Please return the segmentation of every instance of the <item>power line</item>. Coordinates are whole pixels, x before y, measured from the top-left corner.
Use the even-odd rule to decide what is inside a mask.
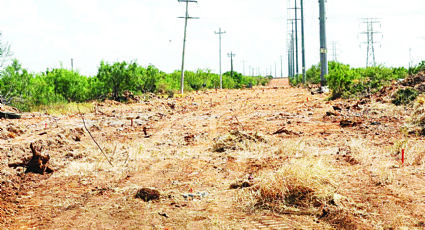
[[[222,69],[221,60],[222,56],[221,49],[221,35],[226,33],[226,31],[221,31],[221,28],[219,28],[219,32],[216,32],[214,33],[219,35],[219,57],[220,79],[220,89],[222,89]]]
[[[379,44],[380,42],[375,41],[375,34],[382,34],[381,32],[377,31],[375,31],[375,24],[379,24],[380,26],[380,22],[378,19],[374,18],[363,18],[361,22],[362,23],[367,25],[367,30],[363,32],[361,32],[361,34],[365,34],[367,38],[367,42],[362,42],[362,44],[367,44],[367,50],[366,67],[372,66],[376,66],[375,53],[374,43],[375,44]]]
[[[185,17],[178,17],[180,18],[184,18],[185,20],[184,34],[183,45],[182,59],[181,78],[181,94],[185,93],[184,92],[184,67],[185,53],[186,37],[187,27],[187,23],[188,19],[198,19],[198,17],[189,17],[188,10],[188,8],[189,2],[193,3],[197,3],[197,1],[195,0],[178,0],[178,2],[185,2],[186,4],[186,12]]]

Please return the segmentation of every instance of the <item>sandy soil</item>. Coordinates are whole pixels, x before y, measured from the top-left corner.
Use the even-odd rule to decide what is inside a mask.
[[[110,101],[94,104],[91,112],[84,114],[86,126],[104,151],[111,164],[104,157],[84,127],[82,119],[78,114],[56,116],[38,113],[25,113],[20,120],[0,120],[0,229],[7,229],[372,229],[425,228],[425,160],[422,137],[407,135],[403,130],[406,118],[411,114],[411,110],[372,100],[363,101],[326,101],[326,95],[320,94],[313,95],[305,89],[289,87],[287,79],[275,79],[269,86],[238,90],[210,90],[191,93],[184,97],[171,99],[154,98],[137,103],[122,104]],[[260,183],[265,174],[303,158],[312,157],[331,165],[338,194],[346,200],[344,207],[346,217],[327,214],[283,213],[260,209],[252,211],[239,197],[247,195],[250,188],[230,189],[232,183],[252,177],[255,183]],[[50,156],[50,166],[55,172],[43,175],[25,172],[25,167],[9,167],[31,157],[30,142],[43,146],[42,154]],[[242,140],[217,152],[217,144],[235,131],[261,136],[265,141]],[[160,200],[147,202],[135,197],[138,190],[145,187],[158,190],[161,195]],[[406,153],[415,152],[414,156],[408,156],[402,166],[399,151],[402,145]],[[295,146],[296,154],[284,155],[289,146]]]

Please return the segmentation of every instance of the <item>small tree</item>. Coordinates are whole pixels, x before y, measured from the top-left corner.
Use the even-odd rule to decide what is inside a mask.
[[[160,78],[160,72],[155,66],[151,65],[149,65],[147,69],[140,67],[138,72],[141,76],[141,90],[143,93],[154,92],[156,91],[156,86],[157,82]]]
[[[82,102],[89,98],[88,93],[89,88],[88,83],[88,79],[84,76],[81,75],[77,72],[72,71],[62,68],[58,69],[54,69],[46,74],[46,79],[49,85],[53,86],[56,94],[60,95],[67,100],[70,101]]]
[[[2,104],[11,104],[13,99],[20,100],[25,99],[28,95],[28,88],[30,80],[30,76],[27,70],[22,68],[22,65],[15,59],[12,64],[8,66],[1,71],[0,84],[0,99]]]
[[[2,38],[1,40],[2,34],[1,32],[0,35],[0,68],[2,68],[5,64],[6,62],[10,60],[10,58],[12,55],[9,44],[5,42],[4,43]]]
[[[115,100],[119,99],[121,92],[125,90],[133,90],[139,87],[139,79],[137,79],[141,76],[137,73],[137,64],[133,63],[129,64],[124,61],[115,63],[111,65],[102,61],[100,66],[98,70],[97,79],[101,82],[104,89],[104,92],[108,93],[112,93]]]

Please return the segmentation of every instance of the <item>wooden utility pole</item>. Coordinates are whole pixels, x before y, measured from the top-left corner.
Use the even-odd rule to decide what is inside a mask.
[[[228,57],[232,58],[231,59],[231,76],[233,79],[233,72],[234,74],[233,67],[233,58],[235,55],[235,53],[234,55],[232,51],[229,55],[228,53]]]
[[[189,1],[190,2],[197,3],[197,1],[193,0],[178,0],[178,2],[185,2],[186,4],[186,12],[185,17],[178,17],[180,18],[184,18],[185,20],[184,34],[183,45],[182,59],[181,76],[181,94],[185,93],[184,92],[184,67],[185,53],[186,37],[187,27],[187,23],[188,19],[199,19],[196,17],[189,17],[188,10]]]
[[[221,35],[227,32],[225,31],[221,31],[221,28],[219,28],[219,32],[216,32],[214,33],[219,35],[219,61],[220,77],[220,89],[222,89],[222,68],[221,61],[222,57],[221,46]]]

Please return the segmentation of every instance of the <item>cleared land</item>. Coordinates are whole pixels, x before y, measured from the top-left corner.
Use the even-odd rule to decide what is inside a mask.
[[[425,227],[425,138],[408,134],[406,126],[413,115],[413,108],[395,106],[373,97],[359,101],[325,101],[326,95],[318,94],[313,95],[305,89],[289,87],[287,79],[275,79],[269,86],[240,90],[199,91],[180,98],[166,99],[154,97],[134,103],[121,104],[109,100],[83,108],[86,125],[113,165],[109,164],[84,128],[82,117],[73,111],[68,115],[53,115],[38,113],[25,113],[20,120],[0,120],[0,229],[7,229],[272,229],[388,229],[404,227],[421,229]],[[49,167],[56,171],[42,175],[26,172],[22,164],[32,156],[30,142],[42,147],[41,154],[50,156]],[[150,188],[160,192],[160,199],[147,202],[135,197],[140,188]],[[404,148],[406,158],[401,165],[401,154]]]

